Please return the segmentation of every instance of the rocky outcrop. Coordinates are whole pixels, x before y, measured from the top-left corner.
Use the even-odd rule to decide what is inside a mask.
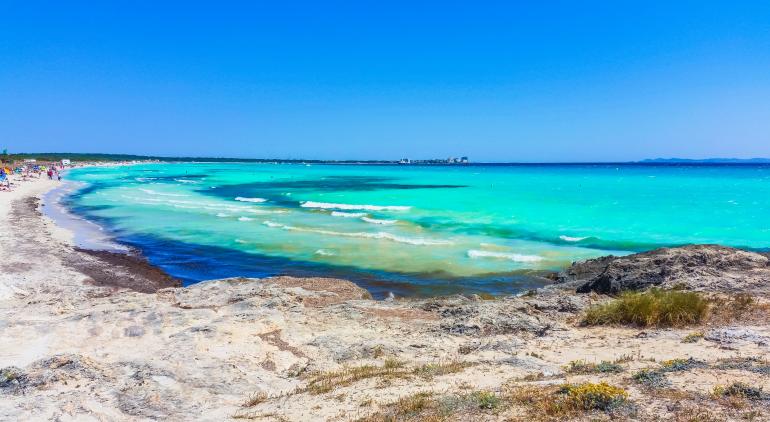
[[[767,294],[770,290],[770,259],[764,254],[715,245],[692,245],[676,248],[662,248],[647,252],[620,257],[608,256],[574,264],[559,275],[558,281],[578,284],[577,292],[582,293],[595,292],[607,294],[615,294],[629,290],[640,290],[656,286],[667,288],[679,286],[692,290],[720,292],[753,292]]]

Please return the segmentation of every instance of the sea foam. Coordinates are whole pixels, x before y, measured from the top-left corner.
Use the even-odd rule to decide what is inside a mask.
[[[267,199],[261,198],[256,198],[240,197],[233,198],[237,201],[245,202],[258,203],[262,203],[267,201]]]
[[[486,258],[505,259],[510,260],[516,262],[537,262],[543,260],[543,258],[539,256],[535,255],[528,255],[512,253],[508,253],[488,251],[474,250],[469,250],[467,253],[469,257],[474,259],[481,258]]]
[[[383,225],[389,225],[396,224],[398,220],[391,220],[375,219],[367,217],[361,217],[361,220],[369,223]]]
[[[350,213],[346,212],[332,211],[330,215],[335,217],[352,218],[358,218],[367,216],[367,213]]]
[[[412,208],[409,206],[388,206],[368,205],[364,204],[360,205],[352,204],[329,203],[310,201],[301,202],[301,207],[310,208],[330,209],[353,210],[383,211],[406,211]]]
[[[578,242],[587,239],[587,237],[572,237],[564,235],[559,236],[559,238],[564,241],[571,242]]]
[[[450,245],[452,242],[441,240],[419,238],[415,238],[400,236],[385,232],[342,232],[319,229],[307,228],[286,225],[267,220],[262,223],[270,228],[280,228],[289,231],[294,231],[311,233],[334,236],[388,240],[394,242],[421,246],[428,245]]]
[[[139,188],[139,190],[145,193],[152,195],[164,196],[173,197],[185,197],[189,195],[181,194],[165,193],[152,190],[151,189]]]

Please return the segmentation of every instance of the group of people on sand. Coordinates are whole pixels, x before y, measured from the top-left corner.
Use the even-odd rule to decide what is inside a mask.
[[[59,166],[55,164],[45,165],[21,165],[13,167],[6,165],[0,165],[0,191],[11,191],[18,181],[23,182],[32,179],[39,179],[44,174],[51,180],[56,180],[61,181],[62,178],[61,173],[63,166]],[[12,183],[12,178],[14,179]]]

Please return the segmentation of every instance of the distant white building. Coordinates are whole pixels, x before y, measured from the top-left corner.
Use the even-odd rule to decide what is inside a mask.
[[[36,159],[24,159],[24,163],[36,163]]]
[[[61,163],[63,166],[67,166],[71,165],[71,160],[69,159],[63,159],[62,158]]]

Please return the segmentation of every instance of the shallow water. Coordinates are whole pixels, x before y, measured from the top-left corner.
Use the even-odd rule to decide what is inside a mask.
[[[62,202],[74,213],[99,224],[119,241],[139,248],[155,263],[186,282],[237,275],[262,276],[281,274],[338,276],[354,280],[380,297],[391,291],[401,295],[429,295],[462,292],[510,293],[541,283],[531,272],[560,269],[576,260],[611,254],[620,255],[659,247],[693,243],[716,243],[756,249],[766,249],[770,240],[770,166],[573,165],[525,165],[407,166],[198,163],[194,164],[154,164],[120,167],[75,169],[66,178],[86,184]]]

